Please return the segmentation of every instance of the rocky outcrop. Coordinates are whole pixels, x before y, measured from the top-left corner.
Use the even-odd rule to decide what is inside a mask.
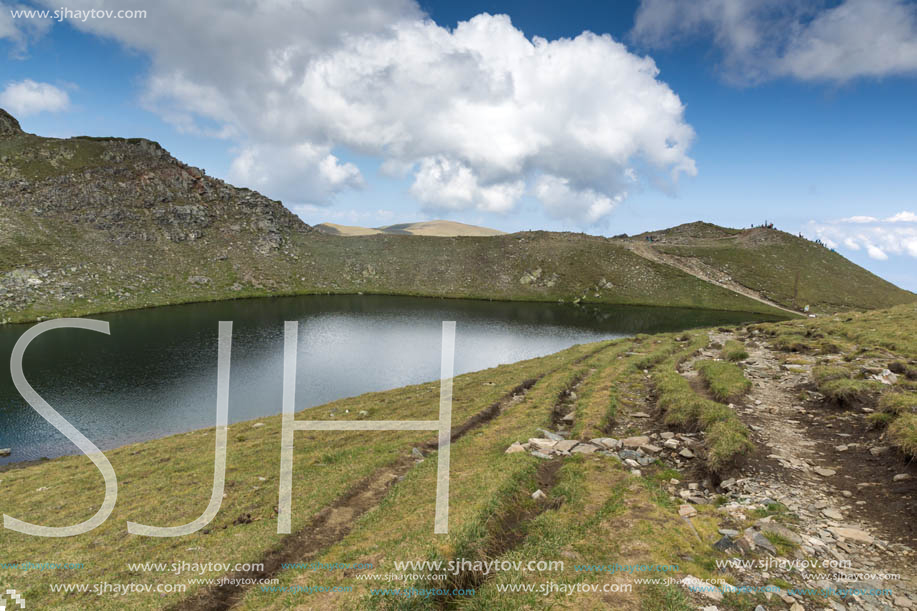
[[[17,135],[23,133],[19,123],[15,118],[6,111],[0,108],[0,138],[10,136]]]
[[[280,203],[248,189],[237,188],[173,157],[155,141],[139,139],[77,137],[68,139],[44,138],[23,132],[15,118],[0,109],[0,261],[7,265],[0,268],[0,323],[16,319],[38,304],[51,315],[72,310],[75,303],[93,311],[193,300],[262,289],[269,285],[264,270],[277,270],[296,261],[293,237],[310,233],[312,229]],[[217,278],[213,283],[188,282],[188,276]],[[275,271],[273,277],[290,276],[288,270]]]
[[[114,242],[165,240],[175,242],[199,240],[209,231],[236,233],[246,230],[259,234],[265,250],[280,248],[286,232],[306,232],[310,228],[281,204],[250,190],[237,188],[177,160],[157,143],[148,140],[108,138],[103,139],[75,138],[67,140],[47,139],[24,135],[22,146],[0,158],[0,200],[5,206],[26,210],[39,217],[64,218],[74,224],[105,231]]]

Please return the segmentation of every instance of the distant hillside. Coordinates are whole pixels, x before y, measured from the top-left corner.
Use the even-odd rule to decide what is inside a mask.
[[[773,230],[738,231],[702,224],[655,232],[652,243],[644,237],[611,239],[574,233],[532,232],[438,238],[424,233],[471,226],[439,221],[381,228],[380,233],[346,238],[313,230],[279,203],[250,190],[234,187],[176,159],[156,143],[141,139],[103,138],[50,139],[23,133],[14,118],[0,111],[0,323],[239,297],[323,293],[371,293],[463,298],[673,306],[783,314],[779,307],[792,307],[796,271],[800,276],[796,305],[809,304],[817,311],[888,306],[917,299],[820,246]]]
[[[421,221],[420,222],[399,224],[373,228],[340,225],[332,223],[323,223],[315,226],[316,230],[330,235],[347,236],[358,236],[380,234],[432,236],[436,237],[485,236],[504,235],[503,231],[446,220]]]
[[[736,284],[755,292],[766,299],[790,308],[802,308],[807,305],[822,312],[850,309],[870,309],[911,302],[915,296],[878,277],[824,246],[779,230],[761,227],[743,230],[727,229],[710,224],[697,222],[661,231],[644,233],[634,239],[644,248],[648,247],[667,257],[664,262],[697,272],[700,276]],[[645,242],[648,235],[653,242]]]

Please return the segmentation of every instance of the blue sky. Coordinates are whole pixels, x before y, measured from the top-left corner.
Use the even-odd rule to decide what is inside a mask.
[[[634,233],[700,219],[737,228],[769,220],[785,230],[827,240],[842,254],[899,285],[917,291],[917,112],[917,9],[912,1],[866,0],[800,4],[780,11],[732,0],[616,2],[462,2],[383,0],[371,15],[347,1],[301,13],[262,6],[253,17],[243,5],[201,1],[191,12],[178,0],[151,4],[112,3],[112,9],[135,8],[149,12],[144,19],[91,18],[84,21],[12,18],[11,10],[48,7],[2,1],[0,20],[0,104],[18,116],[26,130],[48,136],[97,135],[141,136],[157,140],[176,156],[217,176],[283,200],[307,221],[375,225],[444,217],[510,231],[539,228],[605,234]],[[73,10],[107,5],[83,0],[69,4]],[[587,126],[575,138],[564,125]],[[511,22],[474,16],[507,14]],[[611,38],[585,38],[584,30]],[[659,74],[646,67],[650,57]]]

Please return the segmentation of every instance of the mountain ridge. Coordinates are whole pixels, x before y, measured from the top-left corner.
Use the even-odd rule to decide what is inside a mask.
[[[380,234],[342,238],[318,232],[278,202],[249,189],[235,187],[173,157],[157,143],[143,139],[77,137],[64,140],[24,133],[15,118],[3,111],[0,120],[0,322],[8,323],[193,302],[249,297],[306,294],[394,294],[433,297],[692,307],[786,315],[809,304],[813,312],[884,307],[913,301],[917,298],[820,246],[773,229],[739,230],[707,227],[714,235],[686,235],[697,231],[683,226],[632,238],[538,231],[489,236],[447,237]],[[802,277],[795,295],[787,286],[795,274]],[[741,284],[754,294],[736,290]]]

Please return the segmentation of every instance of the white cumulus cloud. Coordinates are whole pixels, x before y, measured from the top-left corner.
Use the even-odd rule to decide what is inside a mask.
[[[677,0],[642,0],[632,34],[635,39],[652,46],[663,46],[681,38],[693,36],[710,36],[723,53],[723,66],[728,78],[745,83],[784,76],[805,80],[845,82],[852,79],[917,73],[917,5],[906,0],[843,0],[833,6],[799,0],[699,0],[692,2]]]
[[[623,193],[610,197],[597,192],[591,189],[577,190],[571,188],[568,179],[550,175],[543,175],[537,181],[535,187],[535,194],[544,205],[549,215],[559,218],[570,218],[588,225],[596,223],[601,219],[607,216],[627,194]]]
[[[232,174],[293,203],[323,204],[337,191],[359,183],[355,168],[326,157],[333,151],[339,158],[348,152],[377,159],[385,172],[409,177],[411,194],[428,209],[511,212],[526,193],[540,200],[553,215],[598,223],[636,182],[670,187],[681,174],[696,175],[695,163],[688,153],[695,134],[685,119],[683,102],[661,79],[653,59],[635,54],[609,36],[586,32],[572,39],[527,38],[505,15],[481,14],[448,30],[427,19],[413,0],[385,0],[368,6],[355,0],[229,4],[213,1],[162,0],[145,20],[92,20],[71,25],[113,39],[149,54],[153,61],[144,99],[148,107],[184,130],[228,138],[239,150]],[[109,8],[113,0],[73,0],[71,8]],[[564,190],[542,188],[545,179],[563,182]],[[300,147],[326,154],[305,155]]]
[[[47,83],[41,83],[28,79],[22,81],[8,83],[0,94],[0,105],[14,115],[26,116],[43,112],[60,112],[68,109],[70,105],[70,100],[67,92]]]
[[[10,54],[13,58],[25,58],[29,42],[33,41],[43,36],[52,26],[52,20],[39,17],[31,12],[34,7],[18,4],[0,2],[0,41],[5,40],[11,43]],[[24,14],[19,11],[29,11]]]
[[[917,214],[909,211],[903,211],[884,219],[878,219],[874,217],[853,217],[824,223],[810,222],[810,229],[831,248],[841,245],[853,251],[863,250],[873,259],[883,261],[889,259],[889,255],[908,256],[917,258]],[[870,219],[851,222],[851,218],[856,219]]]

